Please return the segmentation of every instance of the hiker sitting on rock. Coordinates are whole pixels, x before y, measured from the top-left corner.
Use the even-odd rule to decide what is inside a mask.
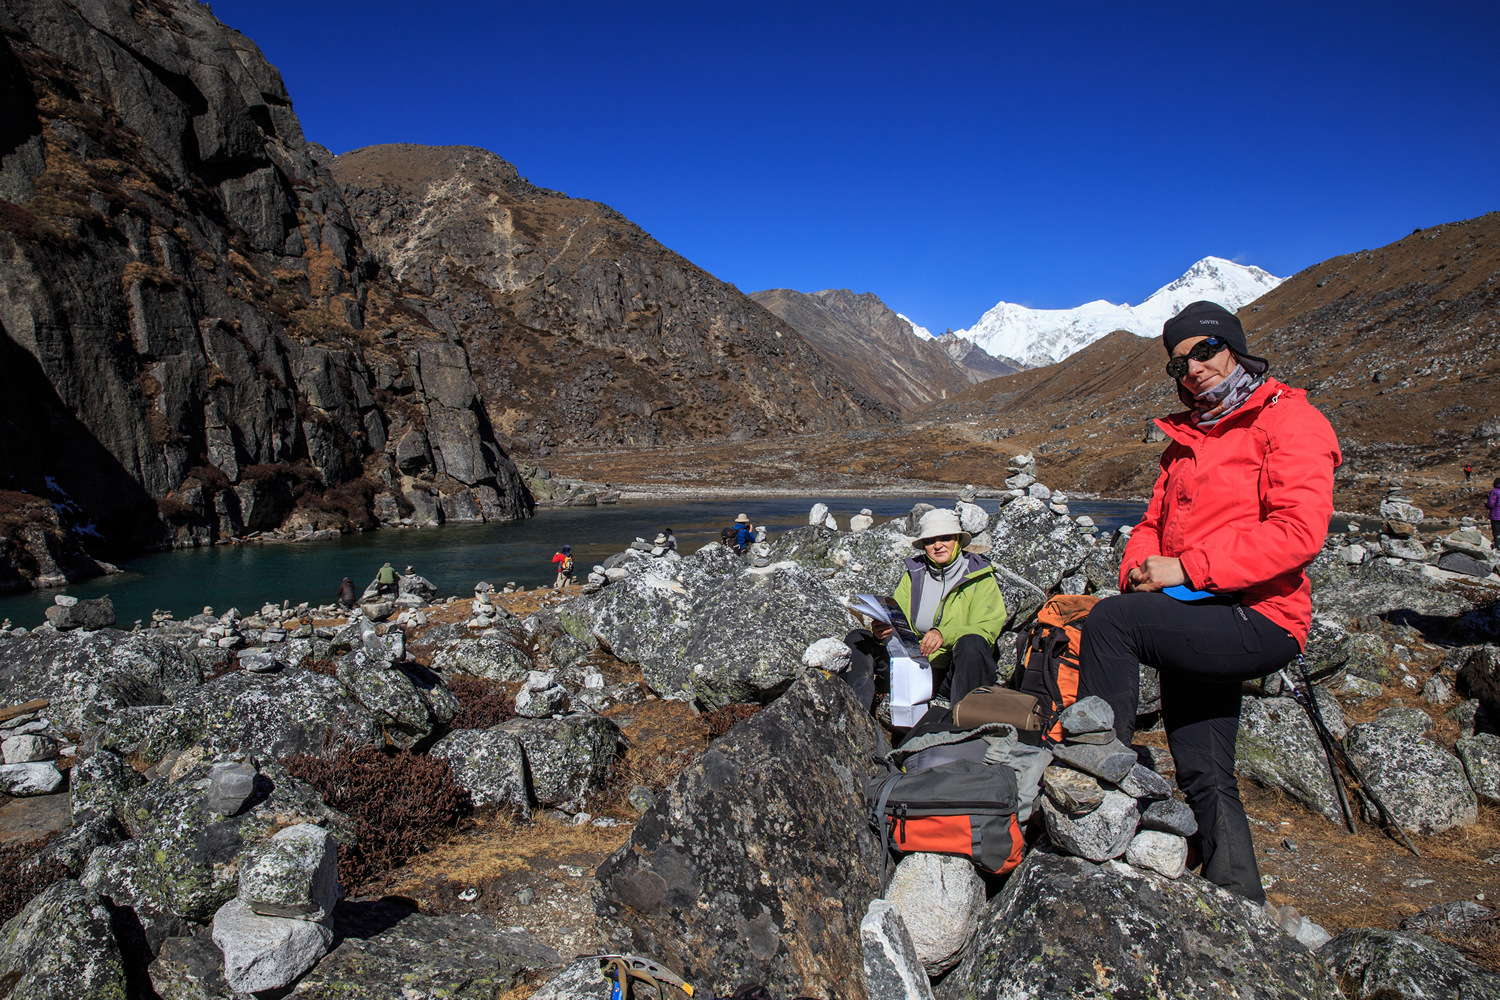
[[[1193,302],[1164,325],[1167,369],[1187,410],[1155,421],[1170,439],[1146,512],[1123,551],[1118,595],[1095,604],[1081,631],[1079,698],[1097,694],[1113,707],[1116,734],[1127,746],[1134,737],[1140,662],[1160,671],[1161,715],[1176,768],[1176,779],[1196,817],[1205,879],[1257,902],[1265,900],[1251,837],[1237,787],[1234,762],[1243,681],[1272,673],[1296,658],[1306,641],[1311,619],[1311,586],[1303,571],[1324,545],[1332,510],[1333,475],[1342,455],[1329,421],[1306,400],[1305,393],[1268,376],[1268,361],[1249,355],[1240,321],[1214,302]]]
[[[387,562],[378,570],[376,578],[377,593],[384,594],[391,593],[396,590],[399,577],[391,563]]]
[[[921,650],[934,670],[933,694],[954,704],[975,688],[994,683],[996,676],[995,641],[1006,620],[1006,607],[991,565],[985,558],[963,552],[972,537],[962,529],[957,513],[951,510],[935,509],[923,514],[913,546],[919,555],[905,561],[905,571],[893,595],[915,633],[921,636]],[[855,629],[844,638],[851,651],[851,666],[842,674],[868,711],[873,705],[877,675],[887,677],[891,660],[884,644],[891,634],[891,625],[876,621],[869,630]]]
[[[342,580],[337,593],[337,601],[344,609],[352,609],[357,601],[358,597],[356,588],[351,578],[346,576]]]

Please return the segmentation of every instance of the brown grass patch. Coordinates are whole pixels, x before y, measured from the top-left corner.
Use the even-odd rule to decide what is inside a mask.
[[[449,725],[454,729],[486,729],[516,716],[514,695],[497,681],[464,675],[456,675],[445,679],[446,686],[460,701],[460,710]]]
[[[626,750],[617,763],[612,787],[617,797],[623,799],[635,785],[644,785],[659,794],[682,770],[702,753],[712,738],[711,730],[704,717],[695,715],[690,707],[682,702],[655,700],[629,706],[616,707],[606,712],[620,724],[625,736]]]
[[[591,869],[628,840],[632,827],[628,824],[604,828],[585,824],[576,826],[542,815],[530,822],[519,822],[501,812],[474,818],[463,836],[435,846],[431,851],[411,860],[407,868],[394,877],[388,891],[409,893],[438,879],[472,885],[526,871],[563,883],[572,879],[558,864],[579,864]]]
[[[355,827],[355,843],[339,845],[339,879],[350,892],[445,839],[468,809],[468,794],[453,781],[447,761],[414,753],[365,747],[333,747],[323,757],[300,753],[284,762],[289,774],[316,787],[327,804],[349,815]]]
[[[53,838],[49,836],[31,841],[0,845],[0,923],[10,920],[38,894],[57,881],[68,877],[66,866],[58,860],[40,864],[28,863]]]

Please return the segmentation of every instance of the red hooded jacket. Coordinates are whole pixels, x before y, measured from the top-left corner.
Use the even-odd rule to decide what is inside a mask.
[[[1311,620],[1311,586],[1303,571],[1323,547],[1333,510],[1332,491],[1334,470],[1342,461],[1335,433],[1324,415],[1307,402],[1305,393],[1269,377],[1239,409],[1206,431],[1193,424],[1187,411],[1154,421],[1172,440],[1160,458],[1161,471],[1143,519],[1132,534],[1121,559],[1120,588],[1126,590],[1129,571],[1156,554],[1178,557],[1191,586],[1217,593],[1241,593],[1243,603],[1285,629],[1304,647]]]

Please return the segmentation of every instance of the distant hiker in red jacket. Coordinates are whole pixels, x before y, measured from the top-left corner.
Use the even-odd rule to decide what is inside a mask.
[[[574,563],[570,545],[563,545],[553,557],[552,562],[557,572],[556,578],[553,585],[553,590],[560,590],[574,580]]]
[[[1466,479],[1466,484],[1472,481],[1472,464],[1466,464],[1463,469]]]
[[[1159,668],[1163,719],[1179,782],[1197,819],[1204,878],[1258,902],[1265,900],[1233,765],[1243,681],[1272,673],[1296,657],[1306,641],[1311,619],[1311,586],[1303,570],[1323,547],[1332,514],[1333,472],[1342,456],[1329,420],[1306,401],[1305,393],[1268,376],[1268,361],[1249,355],[1240,320],[1216,303],[1194,302],[1165,324],[1162,337],[1170,357],[1167,369],[1187,410],[1155,421],[1170,439],[1145,515],[1123,551],[1119,582],[1122,595],[1099,601],[1086,620],[1081,641],[1079,696],[1098,695],[1114,707],[1116,735],[1127,744],[1132,740],[1138,697],[1138,661]]]
[[[1500,544],[1500,478],[1496,478],[1493,483],[1493,487],[1486,501],[1492,528],[1492,541]]]

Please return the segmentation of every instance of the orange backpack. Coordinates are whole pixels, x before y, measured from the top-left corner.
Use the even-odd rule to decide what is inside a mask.
[[[1063,735],[1059,718],[1063,710],[1077,701],[1079,681],[1079,655],[1082,625],[1098,598],[1090,595],[1057,595],[1048,599],[1039,611],[1033,624],[1017,635],[1016,674],[1020,677],[1019,690],[1036,696],[1038,713],[1042,719],[1042,730],[1048,741],[1059,742]]]

